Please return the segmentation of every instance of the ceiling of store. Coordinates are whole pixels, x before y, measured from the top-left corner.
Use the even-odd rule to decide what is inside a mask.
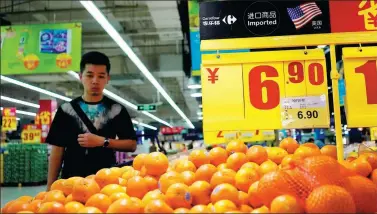
[[[95,0],[95,4],[107,17],[112,24],[143,62],[180,108],[192,122],[198,121],[197,113],[200,109],[197,101],[190,96],[190,91],[187,87],[188,79],[183,71],[182,43],[183,39],[180,19],[176,1],[115,1],[111,0],[100,1]],[[10,21],[12,25],[72,22],[81,22],[83,27],[82,52],[95,51],[102,51],[110,57],[112,67],[111,72],[111,80],[109,90],[135,104],[155,103],[160,99],[161,103],[154,115],[175,125],[187,125],[179,115],[163,97],[159,98],[156,88],[151,84],[111,38],[78,1],[42,1],[2,0],[0,4],[0,14],[3,19]],[[31,84],[69,97],[75,97],[80,95],[81,91],[80,83],[66,73],[56,75],[24,75],[11,77]],[[38,93],[1,81],[2,95],[36,103],[39,97]],[[152,119],[132,110],[128,110],[132,117],[141,119],[146,123],[154,121]],[[17,108],[34,112],[37,110],[16,104]],[[2,102],[2,106],[15,106],[11,103]]]

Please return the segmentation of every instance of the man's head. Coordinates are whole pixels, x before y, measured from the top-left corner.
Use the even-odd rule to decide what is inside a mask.
[[[103,90],[108,82],[110,78],[110,63],[109,59],[105,54],[98,52],[88,52],[82,56],[80,64],[80,78],[84,88],[85,92],[89,95],[94,96],[98,96],[102,95]]]

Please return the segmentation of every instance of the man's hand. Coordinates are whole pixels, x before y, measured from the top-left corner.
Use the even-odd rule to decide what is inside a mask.
[[[78,143],[79,143],[81,147],[90,148],[103,146],[105,138],[97,135],[95,135],[91,133],[87,133],[83,134],[79,134],[78,137]]]

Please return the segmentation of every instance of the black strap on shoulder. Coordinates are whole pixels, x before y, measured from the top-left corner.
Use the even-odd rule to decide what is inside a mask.
[[[72,101],[71,104],[73,108],[82,121],[86,126],[91,133],[93,134],[97,134],[98,130],[94,127],[93,123],[91,122],[87,116],[83,111],[76,101]]]

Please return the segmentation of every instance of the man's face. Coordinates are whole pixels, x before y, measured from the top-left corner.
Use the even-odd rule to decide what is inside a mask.
[[[99,65],[87,64],[84,70],[80,76],[81,81],[83,85],[85,92],[93,96],[98,96],[102,95],[104,89],[110,78],[107,72],[106,67],[105,65]]]

